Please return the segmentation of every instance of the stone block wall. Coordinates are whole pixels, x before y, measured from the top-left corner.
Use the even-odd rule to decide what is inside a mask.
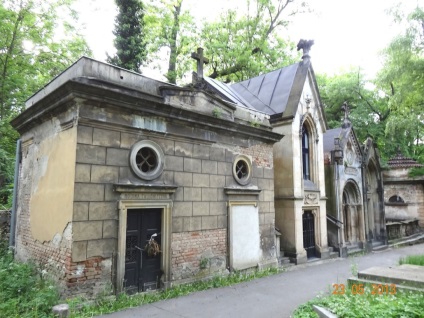
[[[384,197],[386,218],[389,220],[403,220],[418,219],[420,227],[424,227],[424,188],[422,184],[417,183],[413,184],[397,183],[393,183],[389,184],[384,184]],[[400,196],[404,200],[405,204],[393,204],[389,203],[389,198],[395,195]]]
[[[226,270],[227,246],[227,199],[224,188],[237,185],[232,173],[234,157],[238,154],[246,154],[252,157],[252,176],[251,185],[257,186],[262,190],[259,196],[259,222],[261,229],[261,246],[263,250],[273,249],[274,241],[274,191],[272,159],[272,145],[256,145],[244,148],[207,142],[193,141],[179,138],[163,137],[158,134],[141,131],[128,132],[106,127],[99,128],[80,124],[78,128],[77,143],[73,225],[72,268],[93,259],[100,259],[99,263],[109,260],[102,268],[108,273],[113,272],[111,260],[117,251],[118,233],[118,205],[119,195],[113,191],[113,184],[158,184],[179,186],[173,196],[172,221],[172,276],[174,280],[182,280],[202,272],[199,263],[203,256],[214,261],[210,271],[221,272]],[[129,166],[129,156],[131,147],[140,140],[152,140],[160,146],[164,153],[164,170],[159,178],[151,181],[142,180],[133,174]],[[94,276],[76,279],[85,284],[99,284],[103,273]],[[266,250],[263,257],[269,258],[276,255]],[[69,277],[75,278],[75,269]]]

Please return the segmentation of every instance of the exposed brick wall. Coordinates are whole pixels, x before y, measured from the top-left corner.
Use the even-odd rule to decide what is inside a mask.
[[[226,229],[217,229],[213,230],[206,230],[198,232],[192,232],[174,233],[172,236],[172,280],[176,281],[189,278],[198,277],[203,275],[207,276],[215,273],[219,273],[226,270],[227,240],[227,233]],[[205,258],[205,267],[202,273],[201,262]]]
[[[101,257],[94,257],[81,262],[72,262],[71,257],[67,257],[65,264],[65,278],[64,280],[66,288],[66,295],[87,297],[89,298],[101,292],[111,291],[113,278],[112,275],[111,259],[106,260]]]
[[[257,167],[272,168],[273,166],[273,145],[262,144],[258,144],[250,147],[249,148],[245,148],[237,147],[237,151],[241,153],[242,154],[248,155],[252,157],[253,165],[254,163]]]

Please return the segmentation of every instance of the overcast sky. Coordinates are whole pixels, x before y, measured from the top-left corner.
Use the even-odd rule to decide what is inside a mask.
[[[362,68],[372,77],[382,64],[378,54],[400,30],[399,26],[395,25],[385,11],[400,1],[397,0],[310,0],[312,13],[296,15],[288,31],[284,30],[296,44],[300,38],[315,40],[315,44],[312,48],[310,53],[315,72],[332,74],[350,66],[358,66]],[[113,53],[113,30],[116,11],[114,0],[79,0],[80,17],[86,29],[86,37],[96,59],[104,61],[106,57],[105,52]],[[191,10],[192,14],[200,19],[214,19],[222,9],[242,5],[246,0],[184,0],[183,8]],[[410,10],[417,6],[424,7],[424,0],[403,0],[402,5]]]

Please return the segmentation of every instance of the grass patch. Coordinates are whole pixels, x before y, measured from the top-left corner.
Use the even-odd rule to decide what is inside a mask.
[[[33,264],[22,263],[14,261],[12,252],[8,250],[5,242],[0,242],[0,317],[47,317],[52,316],[51,310],[53,306],[57,304],[59,300],[59,294],[55,285],[51,282],[42,278],[37,269]]]
[[[401,265],[404,264],[408,264],[415,265],[424,266],[424,255],[410,255],[403,258],[402,257],[399,261],[400,266]]]
[[[251,280],[276,274],[282,271],[278,269],[274,268],[260,271],[256,271],[251,273],[244,273],[236,272],[226,276],[217,276],[205,281],[200,281],[188,284],[183,284],[161,291],[142,293],[130,296],[126,294],[122,294],[117,297],[100,296],[92,303],[88,303],[84,304],[83,300],[79,299],[70,300],[69,303],[71,310],[71,317],[91,317],[97,315],[109,313],[128,308],[135,307],[163,300],[174,298],[209,289],[229,286],[243,282],[251,281]]]
[[[44,317],[53,317],[52,307],[61,302],[58,291],[54,283],[43,278],[40,271],[34,264],[22,263],[14,261],[12,252],[8,250],[6,243],[0,240],[0,317]],[[236,272],[224,277],[218,276],[208,280],[175,286],[166,290],[138,294],[131,296],[124,294],[114,297],[107,294],[100,295],[93,301],[88,302],[86,299],[76,298],[68,300],[72,317],[90,317],[129,308],[186,295],[195,292],[215,288],[228,286],[279,273],[281,270],[274,268],[248,273]]]
[[[424,293],[398,292],[394,295],[371,295],[371,289],[366,287],[363,295],[353,294],[348,290],[342,295],[319,296],[305,304],[301,305],[294,313],[293,317],[298,318],[315,318],[319,317],[314,311],[312,306],[317,305],[328,309],[340,318],[382,317],[389,318],[396,318],[400,317],[407,318],[411,318],[424,317]]]

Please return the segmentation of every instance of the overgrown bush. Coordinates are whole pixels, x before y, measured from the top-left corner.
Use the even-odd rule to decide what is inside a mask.
[[[6,244],[0,242],[0,317],[51,317],[52,306],[57,304],[59,300],[59,295],[57,289],[53,283],[42,278],[35,265],[17,262],[13,258],[12,252],[8,250]]]
[[[340,318],[382,317],[389,318],[411,318],[424,317],[424,293],[401,292],[399,291],[393,295],[372,295],[370,288],[365,288],[365,292],[361,295],[357,294],[353,294],[348,289],[344,295],[333,295],[322,297],[318,297],[300,306],[294,313],[293,317],[298,318],[319,318],[318,314],[314,312],[312,305],[317,305],[328,309]]]

